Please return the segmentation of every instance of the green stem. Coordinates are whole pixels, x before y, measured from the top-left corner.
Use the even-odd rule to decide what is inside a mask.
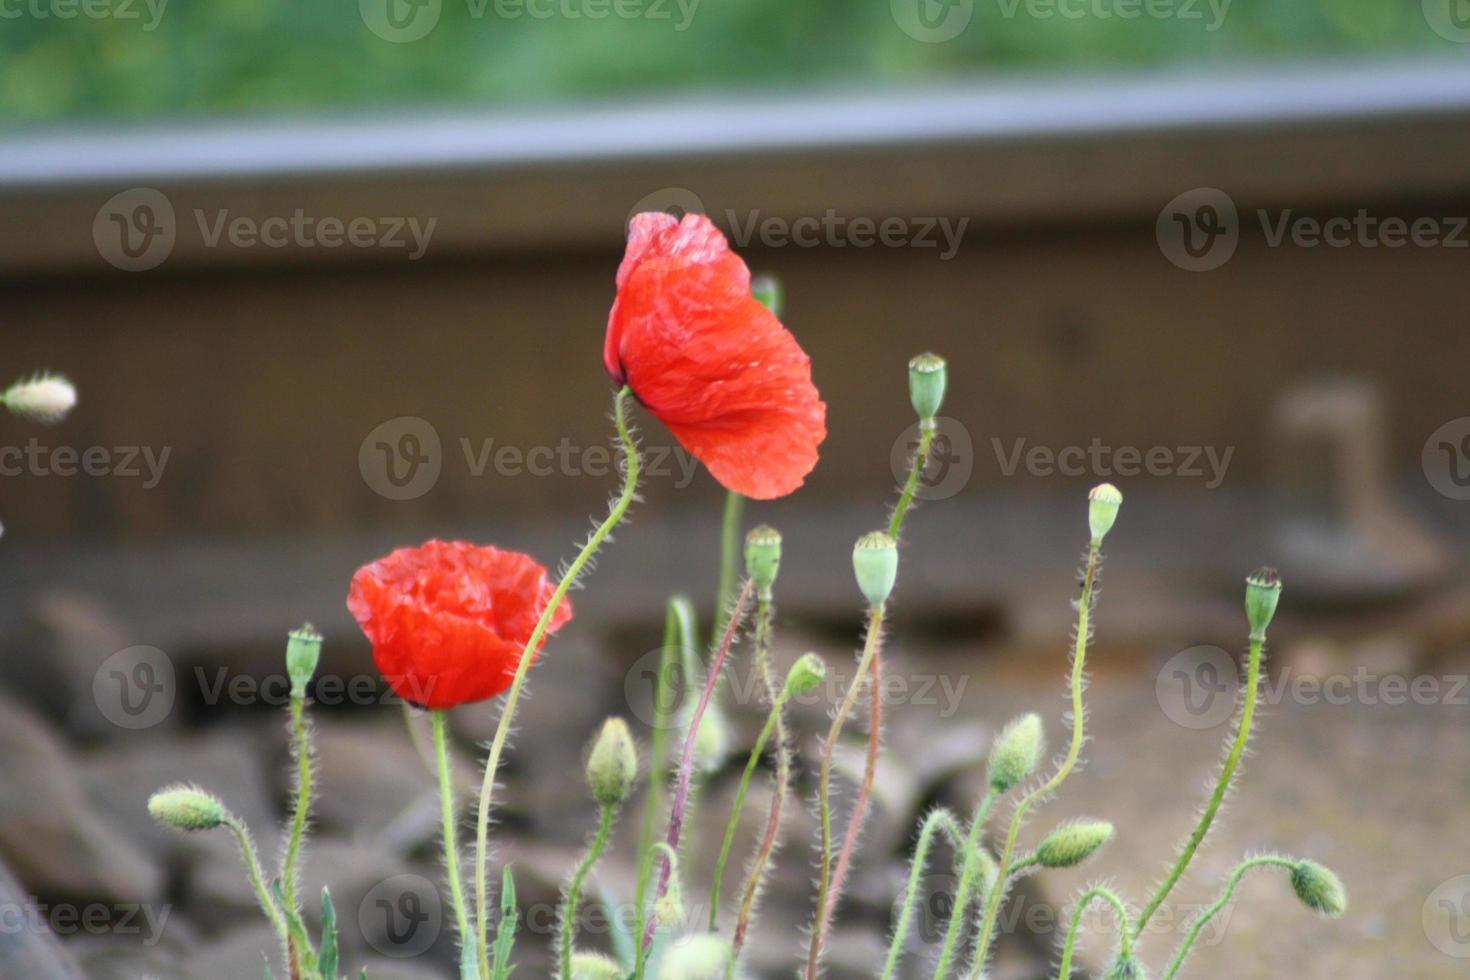
[[[920,439],[915,458],[899,500],[890,521],[889,536],[897,539],[918,486],[919,479],[927,461],[936,429],[936,424],[932,419],[920,422]]]
[[[475,943],[475,935],[471,928],[461,879],[460,858],[457,843],[457,813],[446,737],[447,713],[440,709],[432,712],[434,748],[440,787],[444,850],[453,911],[463,944]],[[489,977],[489,970],[482,967],[481,975]]]
[[[601,856],[616,818],[617,807],[613,805],[602,805],[598,830],[589,851],[577,869],[569,886],[561,926],[561,975],[564,980],[570,980],[572,948],[581,891],[586,878]]]
[[[1083,698],[1085,660],[1090,632],[1091,603],[1101,555],[1101,541],[1095,539],[1090,543],[1081,594],[1078,601],[1078,613],[1070,683],[1072,710],[1072,736],[1068,751],[1056,773],[1046,782],[1023,798],[1017,806],[1010,823],[996,878],[986,902],[985,915],[980,931],[970,975],[977,980],[982,975],[994,932],[1002,898],[1013,870],[1012,864],[1021,826],[1027,812],[1036,802],[1054,792],[1069,776],[1077,764],[1085,738],[1085,709]]]
[[[1295,866],[1293,862],[1284,858],[1272,856],[1263,856],[1243,861],[1233,872],[1219,898],[1194,921],[1164,975],[1163,980],[1173,980],[1204,926],[1229,902],[1237,885],[1247,872],[1257,867],[1268,866],[1276,866],[1291,869]]]
[[[935,977],[946,977],[948,968],[966,924],[969,900],[979,872],[978,848],[982,846],[981,838],[993,806],[998,797],[993,789],[988,789],[973,817],[971,826],[963,848],[964,862]]]
[[[1243,706],[1232,745],[1221,770],[1211,798],[1168,876],[1143,911],[1135,927],[1134,936],[1139,935],[1183,874],[1206,835],[1222,804],[1246,747],[1252,726],[1258,698],[1264,640],[1264,634],[1250,637],[1248,673]]]
[[[252,888],[263,911],[285,944],[289,943],[290,933],[286,919],[277,902],[268,889],[263,869],[248,828],[236,818],[229,816],[223,824],[233,832],[237,839]]]
[[[733,600],[739,583],[742,554],[742,535],[745,498],[734,491],[728,491],[722,517],[721,555],[718,590],[710,646],[718,644],[728,619],[730,605]]]
[[[546,634],[553,616],[591,558],[623,518],[635,497],[641,459],[627,423],[626,404],[631,391],[626,385],[614,396],[614,420],[625,461],[624,483],[606,518],[592,534],[564,573],[523,650],[491,743],[479,796],[476,831],[475,880],[480,968],[482,976],[490,976],[488,937],[490,913],[487,877],[489,816],[498,767],[527,674],[537,650]]]
[[[298,889],[298,867],[313,789],[313,769],[308,730],[305,718],[305,697],[292,696],[290,705],[293,740],[293,752],[297,766],[296,791],[293,806],[293,818],[281,874],[286,907],[293,914],[299,914]]]
[[[921,880],[927,865],[928,855],[936,834],[942,830],[949,838],[952,846],[958,850],[961,845],[961,831],[958,821],[952,812],[942,807],[932,811],[923,822],[911,863],[907,886],[891,941],[885,966],[879,980],[891,980],[898,965],[909,930]]]
[[[674,682],[675,672],[683,670],[685,650],[693,645],[696,631],[694,610],[689,598],[674,595],[668,602],[658,673],[655,679],[653,711],[654,715],[648,789],[645,800],[645,813],[638,854],[640,873],[638,878],[635,902],[636,934],[641,935],[643,924],[642,916],[650,875],[640,871],[647,865],[645,859],[654,843],[658,817],[663,811],[663,798],[667,780],[670,733],[676,723],[675,699],[680,689]],[[693,683],[690,678],[683,683]]]
[[[1079,899],[1073,912],[1059,968],[1058,980],[1070,980],[1073,955],[1083,913],[1088,905],[1095,900],[1101,899],[1111,905],[1117,918],[1121,945],[1120,958],[1127,958],[1131,956],[1131,943],[1128,911],[1124,903],[1114,892],[1105,887],[1095,887],[1084,893]]]

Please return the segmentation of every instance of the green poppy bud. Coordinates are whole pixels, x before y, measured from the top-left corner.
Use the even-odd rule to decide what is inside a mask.
[[[947,384],[947,367],[945,359],[933,353],[922,353],[909,361],[909,386],[911,402],[921,421],[932,422],[942,404]]]
[[[289,633],[286,654],[287,671],[291,684],[291,696],[296,699],[305,697],[307,686],[318,666],[323,638],[315,630],[309,622]]]
[[[1121,493],[1113,484],[1105,483],[1093,488],[1089,493],[1089,524],[1093,543],[1099,544],[1112,527],[1115,521],[1123,498]]]
[[[1266,629],[1274,615],[1279,601],[1282,585],[1276,569],[1264,565],[1247,577],[1246,608],[1252,639],[1260,640],[1264,639]]]
[[[1031,775],[1040,760],[1043,742],[1042,721],[1038,715],[1030,713],[1012,721],[1001,733],[994,743],[989,757],[988,774],[990,784],[997,794],[1006,793]]]
[[[636,750],[628,726],[623,719],[614,717],[606,720],[590,752],[586,765],[586,778],[595,800],[605,806],[615,806],[626,799],[636,778],[638,765]]]
[[[1325,916],[1336,917],[1343,914],[1347,907],[1347,897],[1341,880],[1328,868],[1309,860],[1302,860],[1294,866],[1291,876],[1293,890],[1304,904]]]
[[[853,566],[858,585],[870,604],[874,606],[882,605],[890,595],[896,580],[897,568],[897,545],[894,539],[883,531],[874,531],[860,537],[856,543],[853,552]]]
[[[215,828],[223,824],[228,817],[228,812],[221,801],[216,797],[195,787],[186,785],[175,785],[156,792],[148,800],[148,811],[155,820],[168,826],[185,831],[201,831]]]
[[[1058,868],[1075,866],[1088,858],[1113,836],[1114,828],[1110,822],[1085,820],[1062,825],[1056,829],[1039,844],[1036,851],[1037,862],[1045,867]]]
[[[751,287],[753,296],[779,318],[781,316],[784,304],[784,291],[779,280],[775,276],[768,274],[762,274],[751,278]]]
[[[732,954],[730,943],[716,934],[703,933],[686,937],[669,947],[663,958],[659,973],[660,980],[722,980]]]
[[[820,685],[825,678],[826,669],[824,661],[815,653],[808,652],[798,659],[788,672],[784,688],[789,696],[800,696],[808,693]]]
[[[622,980],[628,971],[611,958],[599,953],[576,951],[571,956],[569,980]]]
[[[1130,955],[1118,960],[1107,974],[1105,980],[1147,980],[1147,971],[1137,958]]]
[[[778,574],[781,555],[781,534],[776,530],[764,524],[753,529],[747,534],[745,542],[745,558],[747,574],[755,584],[760,599],[769,601],[774,582]]]

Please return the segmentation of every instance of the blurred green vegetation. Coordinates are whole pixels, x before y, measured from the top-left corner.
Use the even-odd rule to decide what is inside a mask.
[[[988,72],[1120,69],[1187,64],[1191,68],[1250,61],[1464,52],[1429,29],[1419,0],[663,0],[420,0],[442,5],[436,25],[421,40],[393,44],[369,30],[358,0],[0,0],[0,120],[14,124],[76,119],[125,119],[437,105],[498,107],[637,94],[725,90],[787,91],[821,86],[920,82]],[[890,4],[973,2],[973,18],[952,41],[922,44],[901,30]],[[1130,4],[1163,3],[1196,16],[1140,17],[1099,16]],[[1059,2],[1082,16],[1038,16],[1026,10]],[[531,16],[526,1],[552,16]]]

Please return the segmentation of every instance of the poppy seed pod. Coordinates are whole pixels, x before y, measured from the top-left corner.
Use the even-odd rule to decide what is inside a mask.
[[[945,359],[933,353],[922,353],[909,361],[909,385],[911,404],[922,422],[932,422],[942,404],[947,385],[947,365]]]
[[[1093,543],[1099,544],[1112,527],[1116,519],[1123,498],[1121,493],[1113,484],[1105,483],[1093,488],[1089,493],[1089,525]]]
[[[894,539],[883,531],[874,531],[859,537],[853,549],[853,565],[857,583],[870,604],[874,606],[882,605],[890,595],[896,580],[897,566],[897,545]]]
[[[1251,639],[1264,640],[1265,632],[1276,611],[1280,596],[1282,585],[1276,569],[1265,565],[1247,577],[1246,610],[1251,632]]]
[[[1088,858],[1113,836],[1114,828],[1111,823],[1104,821],[1080,821],[1059,826],[1038,845],[1036,855],[1038,863],[1045,867],[1060,868],[1075,866]]]
[[[686,937],[669,947],[663,959],[659,973],[660,980],[722,980],[732,954],[730,943],[716,934],[703,933]]]
[[[637,755],[629,728],[623,719],[614,717],[606,720],[591,750],[586,765],[586,778],[594,798],[603,806],[614,806],[625,800],[636,778],[637,772]]]
[[[572,954],[570,964],[570,980],[620,980],[627,972],[620,964],[603,954],[579,951]]]
[[[988,776],[991,787],[999,794],[1004,794],[1030,776],[1039,761],[1043,744],[1042,721],[1038,715],[1030,713],[1012,721],[1001,733],[994,743],[989,757]]]
[[[226,821],[228,813],[223,804],[218,798],[193,786],[177,785],[156,792],[148,799],[149,814],[156,820],[168,826],[187,831],[201,831],[216,828]]]
[[[798,659],[788,672],[784,688],[789,696],[800,696],[808,693],[820,685],[825,678],[826,672],[825,663],[817,654],[809,652]]]
[[[32,378],[16,382],[0,395],[0,400],[11,412],[34,421],[49,424],[61,421],[76,403],[77,395],[74,386],[62,376],[40,374]]]
[[[747,574],[755,584],[759,598],[768,601],[771,597],[771,591],[779,570],[781,554],[781,535],[777,530],[764,524],[753,529],[747,534],[745,542],[745,558]]]
[[[315,630],[309,622],[289,633],[286,654],[287,671],[291,684],[291,697],[296,698],[305,697],[307,686],[318,666],[323,638]]]
[[[1347,896],[1341,880],[1329,869],[1313,861],[1303,859],[1292,868],[1291,881],[1293,889],[1303,903],[1324,916],[1335,917],[1342,915],[1347,907]]]

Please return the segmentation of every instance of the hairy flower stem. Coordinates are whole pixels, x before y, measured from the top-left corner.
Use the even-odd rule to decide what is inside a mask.
[[[709,928],[716,931],[724,872],[734,841],[750,784],[772,734],[777,734],[777,770],[767,830],[758,849],[750,874],[754,890],[758,892],[779,828],[782,804],[788,788],[790,764],[784,713],[789,692],[783,687],[778,689],[771,667],[769,651],[772,613],[772,604],[768,597],[759,599],[757,604],[755,638],[755,661],[766,691],[771,710],[749,758],[739,786],[715,869],[711,890]],[[745,933],[737,924],[738,941],[732,946],[737,955]],[[748,923],[748,915],[741,915],[740,923]],[[731,956],[730,968],[733,972],[736,956]]]
[[[247,827],[231,814],[223,823],[236,837],[252,888],[265,915],[279,935],[285,948],[290,947],[290,931],[284,915],[276,900],[269,891],[257,850]]]
[[[658,816],[663,812],[663,799],[668,768],[669,734],[675,724],[675,701],[681,689],[675,682],[675,673],[683,670],[685,651],[694,645],[696,631],[694,610],[689,598],[675,595],[668,603],[658,673],[655,679],[653,711],[654,715],[649,784],[645,800],[644,822],[638,851],[639,873],[634,908],[643,910],[652,868],[645,859],[653,846]],[[642,924],[640,911],[637,930],[641,933]]]
[[[1074,908],[1059,967],[1058,980],[1070,980],[1074,950],[1083,914],[1087,906],[1096,900],[1102,900],[1111,905],[1118,920],[1120,943],[1120,958],[1130,958],[1132,943],[1127,908],[1121,899],[1107,887],[1095,887],[1082,894]]]
[[[313,791],[313,763],[305,714],[305,698],[292,695],[290,704],[292,735],[292,751],[297,767],[295,792],[293,804],[293,817],[282,867],[281,874],[285,905],[290,914],[300,915],[298,895],[299,879],[298,867]]]
[[[730,650],[735,634],[745,617],[754,588],[754,582],[747,579],[736,600],[719,647],[709,669],[705,687],[699,702],[691,716],[683,750],[669,822],[666,841],[669,852],[678,853],[692,781],[696,741],[700,725],[711,700]],[[646,924],[641,938],[634,979],[642,977],[647,954],[652,945],[658,921],[650,919]],[[673,863],[666,856],[654,895],[655,903],[667,894],[674,868]]]
[[[911,863],[906,890],[900,906],[885,965],[880,980],[892,980],[902,954],[909,930],[921,880],[927,865],[928,857],[935,835],[941,831],[947,835],[952,846],[958,850],[961,846],[961,830],[958,821],[952,812],[943,808],[936,808],[926,817],[922,825]]]
[[[1011,875],[1017,869],[1012,866],[1021,826],[1028,811],[1037,802],[1057,790],[1072,772],[1078,762],[1085,739],[1085,709],[1083,697],[1085,659],[1090,635],[1092,598],[1101,556],[1101,541],[1096,539],[1090,544],[1080,597],[1077,606],[1077,620],[1071,678],[1072,737],[1067,753],[1053,777],[1019,801],[1010,823],[995,882],[986,901],[985,912],[970,973],[973,980],[978,980],[983,974],[998,917],[999,908]],[[936,980],[943,980],[943,974],[936,971]]]
[[[718,590],[710,641],[711,648],[717,643],[724,632],[727,617],[738,586],[742,553],[742,534],[745,497],[734,491],[728,491],[722,518],[721,549]]]
[[[1264,635],[1250,637],[1248,672],[1243,706],[1231,747],[1221,770],[1212,795],[1196,826],[1167,877],[1142,912],[1134,929],[1134,937],[1139,936],[1148,922],[1180,879],[1209,830],[1226,796],[1247,744],[1252,726],[1259,692]]]
[[[603,804],[601,808],[599,826],[595,837],[584,859],[577,869],[569,885],[561,923],[561,977],[565,980],[571,980],[571,960],[580,896],[586,878],[601,856],[605,848],[617,814],[617,806]]]
[[[432,711],[434,748],[440,788],[444,851],[453,912],[463,944],[475,943],[475,935],[471,928],[461,877],[460,858],[457,842],[458,808],[455,801],[447,742],[447,712],[440,710]],[[481,977],[490,976],[488,969],[481,967]]]
[[[1291,870],[1296,866],[1292,860],[1276,856],[1260,856],[1243,862],[1235,868],[1221,894],[1213,904],[1202,912],[1194,921],[1163,976],[1163,980],[1172,980],[1177,974],[1198,936],[1211,919],[1222,910],[1232,897],[1235,889],[1246,873],[1257,867],[1274,866]]]
[[[489,951],[489,923],[491,916],[487,882],[489,817],[498,767],[529,668],[557,609],[592,557],[624,517],[635,497],[641,461],[637,446],[628,427],[626,405],[632,390],[625,386],[614,395],[614,421],[625,462],[623,485],[606,518],[594,531],[564,573],[523,650],[503,707],[486,761],[478,804],[476,832],[475,882],[480,974],[487,978],[490,974]],[[464,933],[468,941],[474,941],[475,935]]]
[[[935,977],[945,977],[961,937],[968,922],[968,906],[980,869],[978,850],[983,845],[981,839],[991,811],[997,798],[996,791],[989,789],[975,813],[963,849],[963,865]]]
[[[855,675],[835,715],[822,748],[818,791],[821,826],[821,848],[819,856],[819,882],[812,936],[809,947],[805,977],[809,980],[815,980],[822,955],[826,932],[833,914],[832,910],[841,894],[835,886],[832,865],[831,773],[836,746],[847,718],[853,710],[859,695],[874,667],[880,645],[885,606],[878,604],[871,607],[865,644]],[[857,827],[861,820],[871,775],[866,775],[851,817],[850,828]],[[875,723],[881,719],[881,692],[875,687],[872,693]],[[870,735],[869,758],[873,761],[873,744],[879,734],[876,724]]]
[[[920,422],[920,438],[914,461],[897,505],[890,520],[889,535],[897,540],[917,488],[923,470],[926,466],[937,426],[932,418]]]

